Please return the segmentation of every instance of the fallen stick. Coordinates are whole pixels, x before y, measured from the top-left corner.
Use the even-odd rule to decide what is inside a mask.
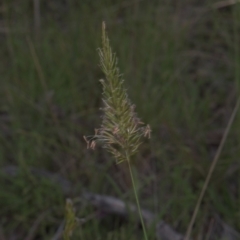
[[[104,214],[106,215],[109,214],[113,214],[117,216],[123,217],[127,219],[129,217],[130,213],[132,213],[137,224],[140,225],[140,219],[138,218],[138,214],[136,206],[132,204],[128,204],[114,197],[107,196],[105,195],[101,195],[90,193],[84,193],[83,196],[88,202]],[[183,236],[175,231],[175,230],[166,223],[163,221],[159,221],[157,220],[157,216],[147,210],[142,210],[142,214],[144,222],[145,222],[147,227],[150,228],[155,224],[155,227],[156,231],[155,231],[157,239],[166,240],[183,240]]]
[[[223,0],[218,2],[217,2],[213,4],[213,8],[215,9],[219,9],[231,6],[240,2],[239,0]]]

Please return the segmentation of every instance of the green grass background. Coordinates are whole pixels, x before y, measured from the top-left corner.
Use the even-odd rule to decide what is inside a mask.
[[[91,135],[101,123],[101,86],[98,80],[104,77],[100,70],[97,49],[101,43],[101,22],[105,21],[113,50],[118,56],[120,70],[123,74],[130,98],[136,105],[136,110],[143,121],[150,124],[152,128],[152,135],[150,141],[143,144],[133,163],[138,183],[140,199],[143,206],[153,211],[181,233],[185,232],[210,165],[224,132],[239,93],[240,76],[239,33],[239,4],[222,9],[211,9],[212,4],[218,1],[171,1],[167,0],[155,1],[116,1],[112,0],[92,1],[41,1],[41,26],[38,31],[34,26],[33,1],[28,0],[20,4],[13,0],[6,0],[2,2],[0,17],[4,25],[4,31],[0,35],[0,71],[1,75],[0,98],[0,166],[17,165],[25,172],[14,179],[1,175],[0,184],[0,225],[5,235],[18,234],[22,240],[29,233],[35,220],[43,216],[33,239],[50,239],[63,219],[64,213],[65,197],[58,188],[46,180],[39,180],[28,171],[30,166],[55,172],[70,180],[79,190],[86,189],[93,192],[116,196],[124,200],[134,200],[131,186],[124,163],[116,166],[114,160],[100,148],[95,151],[88,151],[82,135]],[[219,214],[223,220],[240,232],[239,164],[240,148],[240,117],[238,113],[204,198],[193,232],[194,236],[200,236],[214,214]],[[132,225],[110,231],[94,220],[77,230],[73,239],[138,239]],[[80,207],[79,216],[84,217],[92,212],[84,207]]]

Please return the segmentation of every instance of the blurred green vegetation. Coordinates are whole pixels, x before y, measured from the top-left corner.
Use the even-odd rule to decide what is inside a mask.
[[[210,8],[215,1],[173,1],[166,0],[156,1],[133,0],[120,2],[112,0],[92,1],[40,1],[40,23],[39,27],[33,7],[34,1],[27,0],[20,4],[15,0],[4,0],[1,6],[0,59],[1,86],[0,91],[0,166],[16,165],[25,170],[21,175],[7,179],[5,175],[0,175],[0,225],[7,237],[14,233],[24,239],[32,228],[34,221],[44,214],[43,220],[38,226],[32,239],[49,239],[63,220],[65,195],[47,180],[39,180],[27,170],[31,167],[43,169],[56,173],[69,180],[78,188],[78,194],[83,189],[98,193],[116,196],[124,200],[132,200],[133,196],[126,169],[124,164],[116,165],[113,159],[101,149],[94,151],[88,151],[82,136],[92,134],[101,123],[101,87],[98,80],[103,77],[99,67],[97,50],[101,42],[101,22],[105,20],[112,47],[118,56],[120,69],[124,74],[125,83],[130,97],[143,121],[150,124],[152,128],[152,136],[150,141],[143,144],[134,162],[135,173],[137,177],[142,205],[156,212],[166,221],[180,232],[185,232],[210,165],[218,147],[239,93],[240,76],[239,33],[240,18],[239,3],[223,9]],[[193,233],[198,236],[214,214],[220,215],[226,222],[240,232],[240,216],[239,199],[240,114],[238,113],[231,130],[203,201]],[[139,239],[133,233],[135,229],[130,226],[109,232],[94,221],[77,231],[75,239]],[[83,207],[78,214],[83,217],[89,214]]]

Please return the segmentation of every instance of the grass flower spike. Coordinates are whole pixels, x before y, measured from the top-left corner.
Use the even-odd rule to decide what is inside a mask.
[[[104,147],[115,157],[118,163],[130,159],[130,157],[136,153],[141,141],[141,136],[150,137],[150,129],[149,125],[144,127],[143,123],[137,116],[135,112],[135,107],[129,100],[126,90],[123,85],[124,82],[117,66],[117,59],[115,54],[113,54],[106,32],[104,23],[103,22],[102,31],[102,48],[99,49],[100,63],[101,68],[105,75],[106,80],[99,80],[103,86],[103,114],[104,112],[101,128],[95,131],[95,136],[89,141],[87,141],[89,146],[95,147],[95,142],[102,142]]]
[[[101,127],[95,131],[95,135],[88,140],[88,138],[84,137],[87,143],[87,148],[95,148],[97,142],[101,142],[106,149],[116,158],[117,163],[127,161],[137,205],[140,219],[143,229],[145,240],[148,239],[143,219],[132,169],[130,161],[131,156],[136,153],[141,142],[141,136],[150,137],[151,130],[149,125],[144,126],[144,124],[137,116],[135,112],[135,106],[129,100],[126,90],[123,85],[124,82],[117,66],[117,59],[115,54],[113,54],[106,32],[104,22],[102,28],[102,47],[99,51],[100,61],[101,68],[105,75],[106,80],[100,80],[103,87],[103,118]]]

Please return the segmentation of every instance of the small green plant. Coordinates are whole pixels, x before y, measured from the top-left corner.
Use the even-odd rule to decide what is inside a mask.
[[[100,80],[103,87],[103,111],[104,115],[101,127],[95,131],[95,135],[89,138],[84,137],[88,145],[88,148],[94,149],[97,142],[102,143],[104,148],[113,155],[118,163],[125,161],[127,161],[128,165],[137,205],[145,239],[148,239],[142,215],[137,192],[130,161],[132,156],[136,153],[141,142],[141,138],[142,136],[150,138],[150,134],[151,130],[149,125],[144,126],[144,124],[137,116],[134,105],[129,100],[126,90],[123,85],[124,82],[117,66],[117,59],[115,54],[113,54],[106,32],[104,22],[102,28],[102,48],[99,49],[100,63],[101,68],[105,75],[106,80]]]
[[[66,200],[66,205],[65,221],[66,221],[64,229],[63,236],[64,240],[70,240],[70,238],[72,235],[73,231],[75,228],[77,224],[77,220],[75,216],[75,212],[72,201],[69,199]]]

